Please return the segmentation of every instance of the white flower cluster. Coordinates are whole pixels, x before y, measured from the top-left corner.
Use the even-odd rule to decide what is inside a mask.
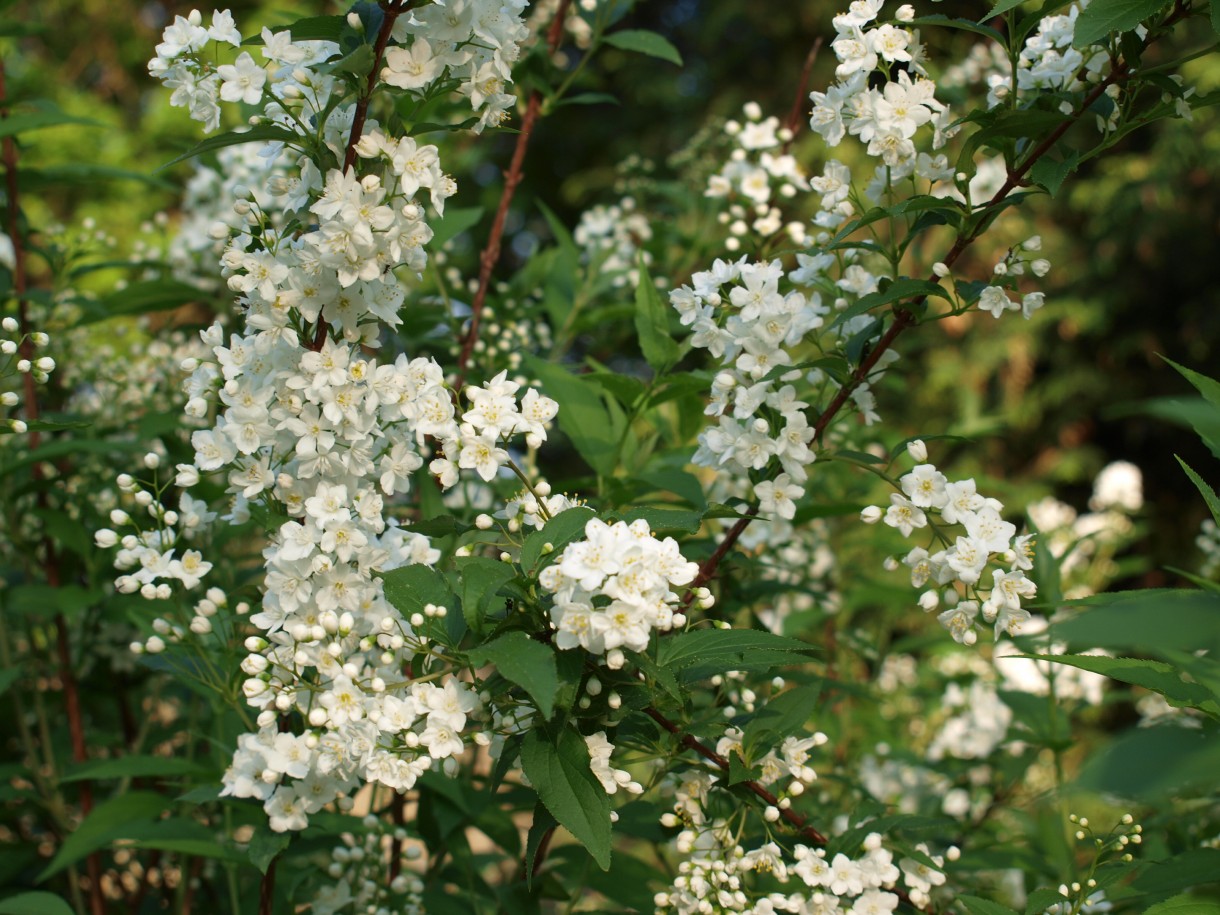
[[[123,508],[113,508],[109,514],[110,522],[119,528],[131,528],[134,532],[121,535],[109,527],[95,531],[95,544],[104,550],[119,545],[114,561],[115,568],[126,573],[115,579],[116,589],[122,593],[138,593],[146,599],[167,599],[172,595],[171,581],[178,581],[187,591],[196,588],[213,567],[197,549],[185,549],[179,557],[175,555],[184,542],[188,542],[216,518],[206,504],[185,492],[181,494],[177,511],[166,507],[165,496],[168,484],[155,479],[147,488],[128,474],[121,474],[116,481],[120,492],[129,497],[132,504],[152,520],[152,526],[145,527]],[[162,462],[157,452],[150,452],[144,456],[144,468],[155,472]]]
[[[1046,90],[1076,91],[1101,78],[1111,62],[1106,48],[1100,44],[1082,50],[1073,47],[1076,23],[1080,12],[1088,5],[1087,0],[1073,4],[1064,14],[1042,17],[1035,32],[1026,41],[1017,60],[1017,87],[1019,94],[1040,92]],[[1012,91],[1011,71],[1006,62],[1002,72],[991,73],[987,78],[989,107],[994,107],[1007,100]]]
[[[711,270],[694,274],[692,284],[671,292],[670,301],[684,325],[693,327],[692,344],[721,359],[722,367],[714,378],[707,414],[718,418],[717,424],[702,431],[693,461],[744,477],[777,462],[783,470],[772,479],[753,486],[764,513],[791,520],[795,513],[795,500],[803,496],[808,467],[816,458],[810,446],[814,433],[805,416],[810,404],[797,398],[793,384],[805,374],[798,368],[788,368],[794,361],[787,348],[797,346],[808,332],[822,325],[825,312],[819,293],[779,292],[783,271],[780,261],[750,264],[745,257],[735,262],[717,260]]]
[[[635,285],[638,281],[638,260],[642,253],[645,265],[652,262],[651,253],[642,248],[653,236],[648,217],[637,211],[634,198],[627,196],[614,205],[596,205],[583,212],[573,234],[574,241],[582,248],[584,260],[595,267],[599,274],[609,275],[613,286]]]
[[[837,36],[831,46],[839,61],[836,71],[837,82],[825,92],[815,91],[809,96],[813,104],[810,125],[833,149],[850,133],[866,145],[867,154],[880,159],[890,169],[892,180],[912,174],[916,168],[918,151],[915,140],[918,130],[925,125],[932,129],[931,149],[939,149],[948,137],[952,116],[948,108],[934,97],[936,85],[926,77],[923,48],[918,42],[918,33],[893,24],[874,25],[885,0],[854,0],[848,11],[833,18]],[[905,65],[893,79],[890,74],[896,64]],[[879,78],[884,82],[880,89],[872,84]]]
[[[624,665],[624,650],[641,652],[647,649],[652,631],[667,631],[684,626],[686,617],[677,607],[679,597],[672,589],[689,584],[698,573],[698,565],[683,558],[673,538],[656,539],[646,520],[608,524],[594,517],[585,526],[585,539],[568,544],[558,558],[541,573],[540,584],[555,596],[551,615],[556,647],[567,650],[578,646],[593,654],[606,655],[606,665],[614,670]]]
[[[177,484],[190,487],[202,473],[225,472],[234,522],[264,513],[276,530],[264,554],[266,574],[261,605],[249,619],[263,634],[247,639],[243,692],[259,713],[259,732],[243,735],[224,781],[226,794],[261,799],[275,830],[303,829],[310,815],[370,781],[404,792],[434,764],[453,772],[470,716],[481,713],[481,702],[469,686],[432,667],[441,658],[426,631],[448,611],[431,605],[408,621],[386,600],[379,574],[404,565],[440,560],[426,537],[403,530],[387,513],[386,502],[405,493],[427,457],[443,489],[454,486],[465,469],[490,482],[509,460],[508,444],[517,434],[538,447],[558,406],[532,389],[518,400],[519,385],[502,374],[456,398],[437,362],[427,358],[380,360],[368,355],[385,326],[395,327],[408,290],[394,269],[422,270],[431,233],[417,198],[425,192],[437,213],[457,186],[441,170],[437,148],[386,135],[372,119],[353,137],[355,105],[340,81],[320,67],[338,48],[326,42],[294,43],[288,31],[263,32],[264,57],[283,66],[271,72],[266,115],[287,128],[307,121],[339,161],[354,157],[356,168],[322,170],[306,156],[289,171],[270,174],[265,187],[240,195],[234,209],[244,219],[222,255],[223,270],[244,314],[244,328],[227,339],[218,324],[202,333],[213,356],[187,364],[188,416],[216,415],[215,424],[192,434],[195,463],[178,467]],[[518,3],[460,1],[423,7],[396,22],[382,77],[396,88],[423,94],[457,67],[471,68],[464,90],[488,124],[512,102],[501,91],[522,36]],[[190,73],[192,54],[208,40],[196,17],[177,20],[158,52],[164,72]],[[215,70],[222,100],[238,91],[249,105],[266,100],[264,72],[243,51],[236,65]],[[262,210],[265,194],[275,199],[275,219]]]
[[[1042,307],[1045,301],[1045,294],[1040,291],[1025,293],[1019,301],[1009,298],[1009,290],[1015,288],[1016,278],[1024,275],[1027,269],[1037,277],[1042,278],[1050,271],[1051,263],[1046,258],[1035,256],[1041,249],[1041,237],[1035,235],[1016,247],[1009,250],[993,269],[993,279],[998,280],[998,284],[989,285],[982,290],[978,302],[979,309],[989,313],[997,319],[1006,311],[1020,311],[1026,320],[1032,317],[1033,313]]]
[[[942,699],[942,707],[963,710],[945,721],[929,746],[925,756],[931,761],[939,761],[947,755],[960,759],[985,759],[1002,743],[1013,718],[1013,712],[999,697],[994,685],[982,679],[975,679],[965,691],[956,683],[949,684]]]
[[[45,384],[57,364],[51,356],[41,356],[34,359],[25,358],[21,353],[23,345],[28,341],[33,348],[42,349],[49,345],[50,339],[46,333],[36,331],[25,335],[0,339],[0,384],[10,379],[29,375],[36,383]],[[16,390],[5,390],[0,395],[0,407],[9,408],[16,406],[22,398]],[[0,329],[6,334],[19,334],[20,325],[17,319],[7,315],[0,322]],[[4,421],[2,428],[20,435],[28,430],[28,425],[24,420],[12,419]],[[0,263],[4,263],[4,250],[0,249]]]
[[[274,99],[265,114],[274,122],[291,127],[296,118],[288,110],[304,103],[309,115],[323,117],[338,86],[335,76],[311,68],[338,53],[338,44],[330,41],[293,41],[288,30],[262,29],[262,56],[275,67],[269,72],[246,51],[241,51],[232,64],[214,64],[222,46],[240,47],[243,41],[229,10],[214,12],[209,27],[204,27],[202,15],[195,9],[186,17],[178,16],[166,30],[147,69],[173,90],[170,104],[188,109],[192,118],[203,123],[207,133],[219,128],[222,102],[259,105],[269,93]],[[497,126],[506,119],[517,98],[504,92],[522,41],[529,35],[520,17],[527,0],[452,0],[428,5],[396,20],[391,36],[396,44],[387,49],[381,79],[392,86],[424,96],[435,83],[458,75],[458,90],[479,117],[473,128],[478,133],[487,125]],[[353,13],[348,23],[364,28]],[[353,112],[348,110],[345,123],[350,126]]]
[[[789,854],[773,840],[747,851],[724,822],[682,831],[676,844],[688,857],[680,863],[673,886],[655,896],[656,912],[700,915],[709,911],[755,915],[798,912],[802,915],[885,915],[896,910],[901,897],[894,891],[902,881],[916,906],[928,905],[932,888],[945,884],[944,857],[930,855],[926,845],[916,846],[922,859],[904,858],[897,864],[878,833],[868,834],[856,859],[839,852],[828,861],[826,851],[797,843]],[[756,875],[762,875],[771,885],[804,884],[800,889],[787,891],[755,889]]]
[[[608,795],[615,795],[621,787],[628,794],[641,795],[645,788],[626,770],[613,768],[609,762],[615,746],[608,740],[603,730],[584,737],[590,755],[591,770]]]
[[[828,742],[828,736],[820,731],[808,737],[787,736],[777,749],[773,749],[756,762],[760,772],[757,781],[763,785],[770,785],[785,777],[792,780],[787,787],[787,793],[794,796],[799,795],[818,778],[817,773],[808,763],[811,749],[822,746]],[[745,733],[737,727],[728,727],[716,746],[716,753],[726,759],[734,753],[744,758],[743,738]]]
[[[389,827],[378,817],[369,814],[362,819],[362,834],[358,837],[346,833],[342,835],[342,843],[332,849],[326,875],[335,883],[322,885],[310,902],[308,910],[317,915],[335,915],[340,912],[393,912],[397,915],[423,915],[425,909],[422,896],[424,885],[418,873],[404,870],[391,880],[386,880],[385,846],[389,841],[401,850],[401,857],[407,862],[417,861],[422,854],[419,844],[407,844],[409,834],[401,827]]]
[[[745,122],[730,120],[725,124],[725,133],[735,141],[729,159],[718,173],[710,177],[704,196],[715,198],[728,198],[731,202],[729,209],[719,214],[720,223],[728,225],[731,236],[726,242],[727,250],[734,251],[741,247],[741,238],[753,232],[764,239],[784,229],[794,244],[803,244],[806,240],[805,226],[800,222],[784,223],[781,210],[772,203],[775,197],[790,199],[808,187],[808,181],[793,156],[779,148],[793,136],[789,128],[781,128],[775,115],[763,120],[760,106],[755,102],[747,102],[744,107]]]
[[[929,526],[929,512],[939,516],[935,530],[948,546],[933,553],[922,547],[913,548],[902,561],[911,569],[912,587],[922,588],[930,582],[945,589],[943,594],[934,588],[923,592],[918,602],[925,611],[935,610],[943,600],[947,607],[937,618],[957,642],[970,645],[977,641],[976,620],[980,613],[985,621],[993,624],[996,639],[1004,630],[1013,635],[1031,615],[1020,603],[1036,594],[1036,584],[1024,574],[1033,567],[1033,535],[1017,535],[1015,525],[1002,519],[1003,503],[978,493],[973,478],[952,482],[932,464],[921,463],[899,480],[903,492],[891,494],[888,510],[872,505],[863,510],[861,518],[868,524],[880,521],[899,530],[904,537]],[[916,440],[908,446],[908,453],[917,461],[927,460],[925,444]],[[980,584],[990,564],[994,562],[1008,567],[991,569],[991,590],[984,598]],[[942,531],[952,524],[965,528],[951,545]]]

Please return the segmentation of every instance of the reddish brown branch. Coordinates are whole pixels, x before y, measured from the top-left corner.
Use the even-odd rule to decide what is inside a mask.
[[[19,216],[18,148],[14,136],[5,136],[0,153],[4,164],[7,202],[7,229],[14,251],[13,285],[17,300],[21,358],[33,363],[36,355],[31,333],[28,310],[28,273]],[[67,624],[62,612],[55,615],[56,647],[74,761],[85,762],[88,756],[77,682],[72,664]],[[86,869],[89,880],[89,904],[92,915],[102,915],[104,908],[101,884],[101,869],[99,856],[95,853],[86,857]],[[24,410],[27,422],[32,425],[38,422],[41,414],[32,370],[23,373]],[[60,588],[61,578],[54,544],[48,536],[43,538],[43,565],[47,583],[53,588]],[[92,786],[89,780],[79,782],[79,802],[82,814],[86,817],[93,809]],[[0,59],[0,118],[8,118],[5,62]],[[41,432],[36,427],[30,429],[28,439],[30,450],[35,452],[41,443]],[[30,468],[34,481],[44,481],[41,463],[35,461]],[[40,506],[45,507],[46,491],[40,490],[38,496]]]
[[[782,153],[786,154],[794,141],[801,119],[802,110],[813,68],[821,49],[823,42],[823,37],[819,36],[806,56],[792,106],[784,125],[790,135],[784,142],[781,149]]]
[[[357,101],[343,163],[344,174],[354,166],[357,155],[356,148],[362,136],[371,99],[378,80],[384,55],[394,24],[398,17],[409,10],[415,0],[387,0],[381,4],[384,16],[374,44],[374,60],[363,91]],[[317,351],[321,351],[329,332],[329,324],[320,314],[314,337],[308,348]]]
[[[463,339],[456,367],[455,391],[459,391],[464,383],[468,364],[478,337],[481,318],[494,269],[499,260],[507,216],[517,188],[522,180],[525,157],[535,125],[540,115],[542,99],[541,93],[535,89],[530,94],[508,170],[505,174],[505,183],[492,225],[488,241],[480,256],[479,284],[471,304],[470,325]],[[548,30],[547,41],[548,52],[554,54],[562,37],[565,20],[571,0],[560,0],[555,16]]]
[[[781,807],[777,797],[756,781],[746,780],[736,784],[757,796],[770,806],[775,807],[783,820],[796,829],[799,834],[814,844],[821,846],[827,843],[827,838],[808,822],[808,818],[789,808]],[[648,707],[643,712],[664,729],[676,738],[681,746],[696,753],[711,762],[726,773],[731,769],[729,761],[691,735],[683,732],[680,727],[654,708]]]
[[[272,915],[274,906],[274,892],[276,869],[279,857],[271,859],[266,871],[261,880],[259,890],[258,915]]]

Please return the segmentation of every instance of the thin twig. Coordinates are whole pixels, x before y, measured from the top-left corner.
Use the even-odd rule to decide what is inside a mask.
[[[21,358],[33,363],[36,355],[30,328],[27,297],[28,279],[24,242],[20,229],[19,210],[18,152],[15,138],[11,135],[3,137],[2,152],[7,200],[7,229],[14,251],[13,285],[17,300]],[[78,684],[73,670],[67,624],[63,613],[56,613],[54,620],[58,661],[74,761],[84,763],[88,756],[80,704]],[[24,405],[26,420],[31,426],[28,437],[30,451],[35,452],[41,444],[41,434],[35,425],[41,416],[33,371],[26,371],[23,378]],[[100,860],[96,852],[86,857],[86,868],[90,884],[89,891],[90,912],[94,915],[104,915],[104,901],[102,897]],[[62,582],[53,540],[43,536],[43,568],[48,585],[57,590]],[[79,782],[79,803],[83,815],[87,817],[93,808],[92,785],[88,779]],[[5,62],[0,58],[0,118],[8,118]],[[36,482],[44,481],[41,462],[35,461],[31,467],[31,474]],[[41,508],[45,507],[46,493],[41,487],[37,497]]]
[[[479,284],[471,304],[470,325],[464,338],[457,362],[454,389],[460,391],[464,383],[469,361],[478,338],[481,316],[489,289],[493,271],[499,259],[508,212],[517,188],[522,181],[525,156],[533,131],[541,110],[542,97],[540,91],[536,89],[531,92],[508,170],[505,174],[505,183],[492,225],[488,241],[480,256]],[[562,38],[564,25],[571,0],[560,0],[555,16],[548,30],[547,41],[548,52],[554,55]]]
[[[415,0],[387,0],[381,4],[384,15],[374,46],[374,60],[363,91],[357,101],[343,163],[344,174],[354,166],[357,157],[356,148],[362,136],[370,101],[378,79],[384,54],[392,29],[398,17],[410,9]],[[308,347],[314,351],[321,351],[329,332],[329,323],[319,313],[318,322],[313,340]]]
[[[782,154],[787,154],[795,138],[797,130],[802,120],[801,114],[813,68],[823,44],[823,37],[819,35],[806,57],[796,91],[792,107],[784,126],[789,132],[789,137],[784,142],[781,148]]]

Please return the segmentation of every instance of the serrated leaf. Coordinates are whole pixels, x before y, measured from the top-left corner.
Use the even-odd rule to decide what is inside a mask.
[[[248,844],[247,855],[250,861],[261,873],[266,874],[271,862],[288,847],[292,839],[292,833],[278,833],[273,831],[268,827],[260,825],[256,829]]]
[[[443,245],[454,237],[478,224],[484,212],[484,207],[468,207],[466,208],[447,208],[444,217],[432,223],[433,236],[430,243],[435,250],[439,250]]]
[[[1146,589],[1142,590],[1099,594],[1064,604],[1067,609],[1081,611],[1051,625],[1051,632],[1055,639],[1088,648],[1149,651],[1158,649],[1193,650],[1204,648],[1220,648],[1220,594],[1186,589]]]
[[[180,281],[169,278],[136,282],[101,299],[88,305],[84,314],[78,324],[91,324],[117,316],[138,315],[177,308],[204,299],[206,294],[196,287]]]
[[[541,847],[543,838],[559,824],[540,801],[535,807],[533,817],[527,838],[525,865],[527,886],[531,886],[535,870],[538,852]]]
[[[730,786],[743,782],[755,780],[761,776],[761,768],[757,766],[747,766],[741,756],[736,751],[729,754],[730,765],[726,783]]]
[[[145,777],[169,777],[207,774],[210,768],[190,760],[170,757],[142,756],[127,756],[110,759],[91,761],[73,767],[58,781],[62,783],[87,780]]]
[[[1213,488],[1178,456],[1174,456],[1203,496],[1216,523],[1220,526],[1220,500]]]
[[[1173,705],[1197,708],[1214,715],[1220,715],[1220,706],[1211,691],[1201,684],[1185,681],[1181,670],[1175,666],[1161,661],[1120,657],[1116,658],[1091,655],[1054,655],[1032,654],[1018,656],[1058,663],[1099,674],[1160,693]]]
[[[639,29],[629,29],[615,32],[605,36],[603,40],[608,44],[623,50],[631,51],[667,61],[679,66],[683,65],[681,55],[671,42],[656,32]]]
[[[150,792],[128,792],[98,805],[72,833],[68,835],[47,867],[37,878],[42,882],[118,838],[123,838],[136,826],[157,816],[173,803],[170,797]]]
[[[809,644],[760,630],[734,630],[706,629],[679,634],[660,641],[658,664],[675,672],[685,679],[691,679],[732,670],[766,670],[796,661],[794,656],[809,653],[813,649]]]
[[[1064,902],[1066,898],[1055,889],[1047,887],[1042,887],[1029,894],[1026,902],[1025,915],[1040,915],[1053,905]]]
[[[1180,894],[1169,899],[1159,903],[1145,910],[1144,915],[1217,915],[1220,911],[1220,903],[1189,896],[1188,894]]]
[[[1079,154],[1073,150],[1070,155],[1061,160],[1048,156],[1044,156],[1035,162],[1030,171],[1030,178],[1036,183],[1044,187],[1053,198],[1058,193],[1064,181],[1075,169],[1079,163]]]
[[[514,631],[469,652],[468,657],[472,664],[478,665],[493,664],[501,676],[524,689],[530,696],[545,719],[550,719],[554,710],[554,700],[559,684],[554,649],[531,638],[524,632]]]
[[[74,915],[73,909],[65,900],[53,894],[44,892],[28,892],[0,899],[0,915]]]
[[[1206,847],[1191,849],[1165,860],[1152,863],[1132,882],[1132,888],[1144,893],[1161,893],[1179,890],[1194,886],[1212,883],[1220,872],[1220,849]]]
[[[563,367],[532,357],[526,357],[525,364],[530,374],[539,379],[545,392],[559,404],[558,425],[585,461],[600,475],[609,475],[614,469],[617,441],[615,425],[597,389],[585,379],[570,373]]]
[[[1079,788],[1152,803],[1172,797],[1181,798],[1183,793],[1200,788],[1214,790],[1216,772],[1220,770],[1220,731],[1214,723],[1206,720],[1202,728],[1184,728],[1173,724],[1130,729],[1107,746],[1092,754],[1082,768],[1076,782]]]
[[[704,512],[693,510],[675,509],[643,506],[630,509],[619,514],[620,519],[628,523],[640,519],[647,521],[651,530],[655,533],[695,533],[700,529]]]
[[[653,282],[641,253],[637,264],[638,278],[635,294],[635,307],[634,320],[641,351],[649,365],[658,373],[664,372],[677,361],[679,350],[677,342],[670,335],[668,321],[668,306],[662,300]]]
[[[957,897],[971,915],[1019,915],[1015,911],[1001,904],[979,897],[964,894]]]
[[[414,564],[392,570],[383,576],[383,586],[386,599],[407,618],[414,613],[422,612],[425,605],[448,606],[451,602],[453,594],[443,574],[434,568],[418,564]]]
[[[814,712],[822,687],[821,681],[813,685],[796,687],[785,691],[769,700],[754,716],[745,727],[742,738],[743,746],[751,748],[766,736],[784,737],[801,732]]]
[[[523,543],[520,559],[522,568],[533,573],[537,573],[540,560],[552,561],[558,557],[566,545],[581,538],[588,521],[596,517],[596,512],[584,506],[577,506],[568,509],[553,517],[539,530],[529,535]],[[542,550],[547,543],[551,544],[553,551],[544,557]]]
[[[29,131],[67,125],[98,127],[106,126],[100,122],[90,119],[67,114],[50,102],[41,101],[24,106],[33,110],[20,110],[11,112],[5,117],[0,119],[0,138],[14,136]]]
[[[516,575],[513,565],[487,557],[473,556],[458,558],[455,563],[460,577],[462,612],[468,626],[477,633],[482,629],[484,620],[496,609],[497,591]]]
[[[611,826],[609,797],[592,773],[590,757],[585,741],[575,730],[565,727],[553,738],[540,729],[527,733],[522,741],[521,758],[523,770],[548,811],[584,847],[603,870],[609,869],[611,858]]]
[[[584,92],[561,99],[555,107],[560,107],[566,105],[585,105],[610,104],[617,105],[621,104],[618,98],[611,94],[603,92]]]
[[[1076,21],[1072,47],[1083,49],[1105,38],[1112,32],[1123,32],[1131,30],[1166,6],[1166,0],[1095,0],[1080,13]]]
[[[323,40],[338,42],[347,25],[345,16],[331,15],[302,18],[286,25],[271,26],[270,31],[276,33],[288,31],[293,42]],[[260,46],[264,44],[261,34],[245,38],[241,46]]]
[[[951,301],[951,295],[940,285],[921,279],[906,277],[900,277],[887,285],[884,289],[864,296],[836,316],[831,327],[839,326],[856,316],[881,306],[907,299],[912,300],[935,296]]]
[[[290,144],[302,140],[299,135],[280,126],[265,124],[227,132],[207,138],[190,149],[160,166],[156,171],[161,171],[186,160],[230,146],[253,142],[282,142]]]
[[[987,14],[982,18],[989,19],[1005,13],[1020,6],[1026,0],[999,0]]]

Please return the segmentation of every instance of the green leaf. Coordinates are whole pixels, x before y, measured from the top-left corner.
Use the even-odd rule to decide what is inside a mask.
[[[90,324],[118,316],[137,315],[177,308],[204,299],[207,295],[196,287],[177,280],[167,278],[136,282],[85,306],[87,312],[78,323]]]
[[[588,465],[599,475],[609,475],[614,470],[617,439],[615,426],[598,390],[589,382],[568,372],[565,368],[527,355],[525,362],[528,371],[540,380],[546,393],[559,404],[558,424]]]
[[[1165,0],[1094,0],[1088,7],[1082,10],[1076,22],[1072,47],[1083,49],[1105,38],[1112,32],[1123,32],[1131,30],[1166,6]]]
[[[530,696],[545,719],[549,719],[553,714],[555,696],[559,686],[554,650],[550,647],[531,638],[524,632],[514,631],[471,651],[468,656],[471,663],[477,665],[494,664],[501,676],[523,688]]]
[[[71,906],[61,898],[53,894],[44,892],[30,892],[16,895],[0,900],[0,915],[74,915]]]
[[[492,613],[497,601],[497,591],[515,576],[515,568],[510,564],[486,556],[459,557],[455,562],[461,581],[461,597],[463,615],[469,627],[476,632],[481,630],[485,619]]]
[[[269,124],[255,126],[227,132],[207,138],[190,149],[160,166],[156,171],[161,171],[186,160],[230,146],[253,142],[282,142],[290,144],[298,142],[302,139],[299,135],[282,127]]]
[[[1213,30],[1217,35],[1220,35],[1220,0],[1211,0],[1210,5],[1210,19]]]
[[[813,714],[822,688],[820,681],[814,685],[797,687],[785,691],[774,697],[759,710],[745,727],[742,739],[743,746],[750,750],[761,740],[772,736],[779,739],[801,732]]]
[[[662,300],[649,274],[641,252],[637,267],[639,276],[635,292],[635,312],[634,319],[641,351],[649,365],[658,373],[664,372],[677,361],[679,353],[678,345],[669,332],[668,316],[669,308]]]
[[[1026,902],[1025,915],[1040,915],[1053,905],[1064,902],[1067,897],[1063,896],[1058,890],[1047,887],[1040,887],[1030,894]]]
[[[1049,655],[1033,654],[1020,657],[1049,661],[1096,673],[1160,693],[1172,704],[1179,707],[1186,706],[1199,709],[1220,717],[1220,705],[1212,691],[1201,684],[1184,680],[1180,669],[1174,665],[1155,660],[1087,655]]]
[[[1205,481],[1177,455],[1174,456],[1203,496],[1216,523],[1220,526],[1220,499],[1210,485]]]
[[[679,66],[683,64],[680,53],[667,39],[655,32],[638,29],[629,29],[615,32],[603,38],[606,43],[618,48],[665,60]]]
[[[1184,589],[1146,589],[1142,590],[1101,594],[1064,604],[1065,608],[1083,611],[1052,625],[1051,629],[1054,639],[1089,648],[1098,648],[1154,651],[1159,648],[1191,651],[1206,648],[1220,649],[1220,593]]]
[[[1015,911],[1007,907],[983,898],[969,895],[959,895],[957,898],[971,915],[1018,915]]]
[[[614,95],[603,92],[584,92],[561,99],[555,107],[560,107],[566,105],[587,105],[606,104],[621,105],[619,99]]]
[[[21,676],[23,671],[18,667],[14,667],[7,670],[0,671],[0,695],[3,695]]]
[[[739,783],[758,779],[761,774],[761,768],[757,766],[747,766],[740,755],[735,751],[729,755],[730,766],[726,784],[731,786]]]
[[[1161,357],[1193,385],[1213,407],[1220,409],[1220,382],[1207,376],[1203,375],[1164,357]]]
[[[695,533],[700,529],[704,512],[692,510],[651,507],[644,506],[622,512],[619,517],[627,523],[640,519],[646,520],[654,533]]]
[[[1192,897],[1187,894],[1180,894],[1169,899],[1159,903],[1145,910],[1144,915],[1217,915],[1220,911],[1220,903],[1208,900],[1204,900]]]
[[[100,602],[104,597],[104,593],[99,589],[90,590],[78,585],[62,585],[58,587],[40,584],[19,585],[10,589],[8,607],[15,612],[38,618],[47,618],[60,613],[69,618],[77,616]]]
[[[98,127],[106,126],[100,122],[90,119],[67,114],[51,102],[41,101],[29,103],[26,107],[33,110],[12,112],[6,117],[0,119],[0,138],[14,136],[27,131],[70,125]]]
[[[1057,194],[1066,178],[1075,170],[1079,163],[1079,154],[1073,150],[1066,158],[1059,160],[1047,155],[1037,160],[1031,168],[1030,177],[1036,183],[1044,187],[1053,198]]]
[[[99,804],[65,840],[47,867],[37,878],[42,882],[118,838],[126,838],[134,827],[157,816],[173,803],[170,797],[150,792],[129,792]]]
[[[535,807],[532,822],[528,833],[525,864],[527,885],[531,885],[536,865],[537,854],[541,846],[543,837],[559,824],[540,801]]]
[[[522,741],[521,758],[524,773],[534,787],[546,808],[587,850],[601,868],[607,871],[611,860],[611,829],[609,797],[592,773],[589,753],[585,741],[575,730],[565,727],[553,738],[540,729],[527,733]]]
[[[596,517],[596,512],[584,506],[577,506],[568,509],[553,517],[541,529],[529,535],[523,543],[520,559],[521,567],[535,575],[539,570],[539,563],[544,560],[543,548],[549,542],[554,550],[545,557],[546,563],[558,557],[566,545],[582,537],[588,521]]]
[[[1193,886],[1212,883],[1220,872],[1220,848],[1195,848],[1161,861],[1153,863],[1134,880],[1132,888],[1144,893],[1161,893],[1184,889]]]
[[[73,767],[60,779],[61,783],[85,780],[145,777],[168,777],[206,774],[212,770],[208,767],[182,758],[147,756],[126,756],[111,759],[91,761]]]
[[[1007,12],[1020,6],[1026,0],[999,0],[982,19],[990,19]]]
[[[1144,400],[1135,411],[1166,421],[1175,423],[1192,429],[1215,456],[1220,459],[1220,410],[1202,397],[1166,397]]]
[[[412,564],[395,569],[382,576],[385,598],[406,617],[423,610],[427,604],[449,607],[452,602],[453,594],[443,574],[434,568],[418,564]]]
[[[288,31],[293,42],[323,40],[338,42],[347,26],[345,17],[339,15],[305,17],[289,24],[270,27],[270,31],[274,33]],[[264,44],[261,34],[247,37],[242,43],[242,46],[260,46]]]
[[[1099,752],[1094,752],[1082,768],[1076,783],[1079,788],[1152,803],[1171,798],[1182,798],[1185,793],[1198,789],[1213,790],[1215,783],[1215,773],[1220,770],[1220,730],[1213,722],[1206,722],[1202,728],[1186,728],[1171,724],[1128,730]]]
[[[935,296],[951,301],[951,295],[941,286],[926,280],[907,277],[900,277],[877,292],[865,296],[837,315],[832,327],[839,326],[854,317],[881,306],[907,299],[925,298],[929,296]]]
[[[716,673],[734,670],[768,670],[787,663],[794,663],[793,655],[810,653],[813,649],[808,643],[758,630],[733,629],[729,630],[705,629],[680,634],[660,641],[658,665],[671,669],[683,679],[696,679]]]
[[[433,237],[430,243],[436,251],[454,237],[478,224],[484,213],[484,207],[470,207],[466,208],[446,208],[445,216],[430,225],[433,230]]]
[[[265,825],[259,825],[256,829],[248,844],[247,853],[249,860],[261,873],[266,874],[272,861],[289,846],[292,838],[292,833],[278,833],[273,831]]]

